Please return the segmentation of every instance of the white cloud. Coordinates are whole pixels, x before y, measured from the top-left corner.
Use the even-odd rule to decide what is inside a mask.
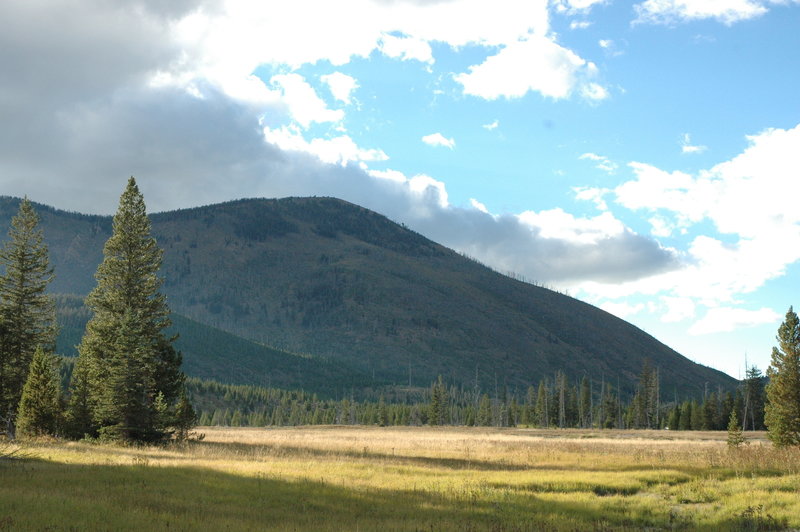
[[[800,124],[791,130],[770,129],[749,137],[749,146],[736,157],[693,175],[682,172],[667,172],[643,163],[630,163],[636,178],[618,186],[613,192],[617,205],[652,213],[650,220],[655,236],[668,236],[677,231],[690,235],[699,222],[709,221],[719,233],[694,236],[681,256],[683,267],[642,279],[610,285],[593,282],[581,283],[577,289],[596,298],[617,299],[633,295],[648,295],[661,298],[668,309],[662,320],[669,321],[690,316],[690,300],[697,309],[704,307],[711,310],[692,329],[697,334],[724,330],[734,324],[764,323],[775,316],[770,310],[744,311],[738,308],[742,295],[753,293],[769,281],[785,274],[789,266],[800,261],[800,211],[796,207],[796,198],[800,196],[800,184],[795,171],[800,167]],[[591,199],[588,189],[583,195]]]
[[[312,122],[339,122],[344,116],[344,112],[340,110],[333,110],[328,108],[326,103],[319,97],[313,87],[305,81],[303,77],[297,73],[274,75],[270,81],[275,86],[279,87],[283,94],[283,101],[287,106],[294,120],[306,129]]]
[[[338,100],[346,104],[350,104],[353,91],[359,87],[359,85],[356,79],[340,72],[334,72],[334,73],[321,76],[321,80],[328,85],[332,95]]]
[[[680,144],[681,146],[681,152],[684,154],[692,154],[701,153],[707,150],[707,146],[699,145],[692,145],[691,138],[689,133],[683,133]]]
[[[553,5],[557,12],[569,14],[586,13],[595,5],[605,4],[608,0],[553,0]]]
[[[749,327],[763,324],[774,323],[777,325],[781,319],[781,315],[773,310],[768,308],[762,308],[758,310],[749,310],[740,308],[724,307],[710,308],[705,316],[690,327],[689,333],[693,335],[701,335],[733,331],[743,327]]]
[[[438,147],[436,146],[445,147],[451,149],[455,148],[455,142],[453,138],[448,138],[444,137],[441,133],[437,132],[422,137],[422,141],[430,146]]]
[[[473,198],[470,198],[470,203],[472,207],[486,214],[490,214],[487,208],[484,204]]]
[[[637,17],[634,23],[668,24],[706,19],[714,19],[727,25],[760,16],[767,12],[766,2],[762,0],[648,0],[634,6]]]
[[[547,0],[498,0],[490,4],[480,0],[468,0],[437,2],[388,2],[368,0],[345,0],[341,2],[320,2],[316,0],[295,0],[291,2],[253,2],[249,0],[227,0],[217,5],[204,5],[198,0],[196,9],[174,24],[175,35],[183,53],[181,60],[172,63],[169,68],[184,73],[175,80],[204,78],[226,92],[252,73],[262,64],[284,65],[293,71],[304,65],[327,61],[336,66],[347,64],[353,57],[368,57],[375,50],[401,60],[417,60],[429,63],[434,61],[430,43],[436,41],[458,48],[470,44],[491,47],[507,45],[533,33],[545,36],[549,31],[549,13]]]
[[[306,141],[298,129],[284,126],[276,129],[264,128],[264,137],[266,141],[288,151],[298,151],[313,154],[323,162],[330,164],[339,164],[344,166],[352,162],[360,162],[383,161],[388,160],[388,156],[380,149],[361,149],[348,135],[343,135],[329,139],[315,138],[310,141]]]
[[[586,187],[573,187],[572,189],[577,200],[586,201],[592,201],[598,209],[604,211],[608,210],[608,205],[604,197],[612,191],[606,188]]]
[[[482,125],[483,128],[490,131],[497,129],[499,125],[499,121],[497,119],[492,122],[487,124]]]
[[[261,101],[270,96],[269,87],[260,86],[252,74],[261,64],[281,65],[293,71],[304,65],[327,61],[336,66],[346,64],[356,57],[368,57],[375,49],[392,58],[435,63],[431,43],[443,43],[455,48],[471,45],[501,50],[482,64],[470,67],[470,72],[457,75],[467,94],[493,99],[500,96],[519,97],[532,90],[554,98],[565,98],[574,92],[589,100],[600,100],[609,96],[604,88],[592,80],[597,74],[596,67],[556,42],[549,23],[550,7],[548,0],[500,0],[490,3],[479,0],[428,2],[390,2],[367,0],[347,0],[343,3],[322,3],[313,0],[273,3],[227,0],[219,7],[198,9],[175,24],[175,34],[182,48],[182,59],[170,64],[168,79],[181,86],[188,86],[196,79],[208,80],[229,95]],[[587,13],[596,0],[559,2],[568,13]]]
[[[589,28],[592,24],[592,22],[588,21],[572,21],[570,24],[570,29],[572,30],[581,29],[585,29]]]
[[[581,160],[589,160],[595,162],[595,168],[599,169],[609,174],[613,174],[618,170],[618,165],[606,157],[589,152],[583,154],[578,158]]]
[[[380,48],[381,52],[390,57],[402,60],[416,60],[425,63],[433,63],[434,61],[431,48],[427,41],[414,37],[400,37],[389,34],[384,34],[381,39]]]
[[[595,64],[586,61],[570,50],[561,46],[549,38],[538,35],[533,35],[525,39],[511,43],[479,65],[470,66],[469,72],[456,75],[455,80],[462,85],[465,94],[476,96],[489,100],[494,100],[501,97],[512,98],[519,98],[531,91],[539,92],[544,96],[556,99],[563,99],[569,97],[576,87],[581,87],[583,96],[592,99],[603,99],[607,94],[602,87],[588,80],[597,74]]]
[[[667,309],[666,313],[661,317],[661,321],[667,323],[672,323],[694,318],[696,314],[696,305],[694,299],[687,297],[662,296],[658,299]]]
[[[674,224],[661,216],[656,215],[649,218],[648,221],[651,225],[651,234],[657,237],[668,237],[672,236],[676,229]],[[683,232],[687,231],[684,227]]]
[[[606,239],[617,237],[623,234],[627,231],[626,227],[609,212],[605,212],[593,218],[577,218],[559,208],[537,212],[527,211],[517,215],[521,222],[535,229],[542,238],[563,240],[578,244],[596,244]]]
[[[585,84],[581,86],[580,94],[584,98],[591,101],[598,101],[603,100],[609,97],[608,90],[596,83],[591,82]]]
[[[798,229],[800,214],[794,200],[800,192],[800,182],[796,175],[796,168],[800,167],[800,124],[791,130],[769,129],[757,135],[748,136],[749,145],[743,152],[732,159],[700,172],[695,176],[681,172],[667,172],[643,163],[630,163],[636,179],[622,184],[616,189],[617,201],[622,205],[632,209],[662,210],[676,218],[680,225],[698,222],[705,218],[710,219],[721,233],[735,235],[745,239],[769,238],[775,242],[776,236],[788,230],[792,232]]]
[[[599,46],[604,49],[608,49],[612,48],[614,44],[612,40],[608,39],[602,39],[598,41]]]
[[[622,319],[628,319],[632,316],[641,313],[645,308],[644,304],[640,303],[632,305],[625,302],[603,302],[598,307]]]

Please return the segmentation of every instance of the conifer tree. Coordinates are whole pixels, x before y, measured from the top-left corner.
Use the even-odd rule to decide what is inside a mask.
[[[45,352],[40,345],[34,353],[27,379],[22,392],[17,422],[17,430],[21,435],[30,436],[55,435],[59,428],[63,411],[59,379],[55,366],[54,357]]]
[[[70,386],[70,393],[65,418],[65,434],[74,439],[79,439],[86,436],[91,436],[94,431],[94,425],[90,403],[89,382],[86,367],[79,359],[75,366],[71,377]]]
[[[545,380],[541,380],[538,387],[536,406],[536,422],[539,427],[549,427],[549,412],[548,401],[549,391]]]
[[[25,197],[20,204],[18,214],[13,218],[8,240],[0,251],[0,266],[5,267],[0,279],[0,417],[5,423],[7,436],[13,439],[15,432],[16,413],[33,355],[38,346],[42,346],[47,351],[52,351],[56,334],[55,313],[53,300],[46,292],[47,286],[53,278],[53,272],[49,265],[48,253],[41,230],[38,226],[39,219],[30,202]]]
[[[378,410],[378,422],[379,426],[384,427],[389,424],[389,416],[387,406],[383,395],[382,393],[379,399]]]
[[[727,443],[729,447],[736,448],[742,445],[745,441],[736,410],[732,408],[730,415],[727,429],[728,433]]]
[[[800,322],[796,314],[790,306],[783,322],[779,328],[777,338],[779,346],[773,348],[771,362],[767,372],[770,381],[766,388],[768,402],[765,409],[765,422],[770,440],[778,447],[800,445]]]
[[[579,424],[581,428],[586,428],[590,426],[591,414],[591,385],[588,377],[584,375],[581,381],[580,388],[580,392],[578,405],[579,415]]]
[[[742,422],[743,430],[749,426],[751,430],[763,430],[764,426],[764,386],[762,373],[759,368],[754,365],[747,368],[743,401],[744,401],[744,414]]]
[[[481,426],[491,426],[493,421],[491,402],[488,395],[484,394],[481,399],[478,410],[477,415],[476,421],[476,425]]]
[[[85,376],[88,387],[88,404],[92,418],[92,431],[117,439],[149,441],[164,438],[164,415],[159,404],[174,405],[183,386],[184,376],[180,370],[181,356],[172,346],[173,338],[165,336],[164,329],[170,325],[165,297],[159,291],[162,282],[158,275],[162,254],[150,232],[151,225],[146,213],[144,201],[134,179],[130,178],[120,200],[118,211],[114,217],[112,235],[104,246],[104,258],[95,275],[97,283],[85,302],[93,314],[80,345],[76,372]]]

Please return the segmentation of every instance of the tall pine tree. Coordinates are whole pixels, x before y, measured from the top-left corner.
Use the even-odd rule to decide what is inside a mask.
[[[80,345],[76,374],[86,382],[75,381],[72,387],[74,400],[71,404],[70,416],[78,425],[82,421],[80,407],[87,406],[91,416],[90,433],[97,433],[112,439],[151,441],[165,437],[163,404],[173,406],[183,387],[184,376],[180,370],[181,356],[172,346],[174,339],[164,335],[164,329],[170,325],[169,312],[164,295],[159,292],[162,280],[157,275],[161,265],[162,252],[151,235],[151,225],[146,213],[144,200],[132,176],[121,197],[118,210],[113,220],[113,231],[104,248],[104,258],[96,273],[97,284],[85,301],[93,314]],[[85,392],[87,401],[81,405],[80,391]]]
[[[17,410],[34,352],[41,345],[47,352],[52,350],[56,334],[54,302],[46,292],[47,286],[54,276],[49,264],[47,247],[43,241],[42,231],[38,226],[39,219],[27,197],[20,204],[18,214],[13,218],[8,240],[0,252],[0,264],[5,268],[0,278],[0,417],[5,423],[5,431],[10,438],[14,437]]]
[[[791,306],[779,328],[777,338],[779,346],[773,348],[771,362],[767,372],[770,381],[766,388],[768,402],[765,409],[765,422],[770,440],[777,446],[800,445],[800,321]]]
[[[53,355],[47,354],[40,345],[34,353],[27,379],[22,392],[17,422],[18,433],[28,436],[55,435],[60,428],[63,408],[61,400],[61,394],[60,383]]]

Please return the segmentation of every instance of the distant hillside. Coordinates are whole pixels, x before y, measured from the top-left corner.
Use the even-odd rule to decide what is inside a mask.
[[[193,320],[261,344],[296,353],[308,353],[352,367],[373,381],[425,387],[439,374],[457,384],[494,390],[497,385],[521,388],[561,369],[576,379],[584,374],[619,382],[631,391],[646,357],[659,368],[663,392],[697,395],[706,387],[730,387],[735,381],[721,372],[695,364],[632,325],[590,305],[546,289],[510,279],[433,242],[369,210],[332,198],[290,198],[279,200],[247,200],[153,215],[154,233],[164,251],[164,289],[172,310]],[[110,233],[110,218],[75,214],[37,205],[58,277],[52,286],[55,292],[86,294],[94,284],[93,273],[102,256],[102,244]],[[6,227],[19,201],[0,197],[0,226]],[[221,356],[231,356],[234,346]],[[231,382],[246,382],[233,376]]]
[[[285,388],[314,390],[327,397],[343,397],[355,388],[363,388],[366,384],[371,385],[368,375],[340,362],[284,352],[244,339],[173,313],[170,317],[174,325],[167,332],[180,335],[174,346],[183,353],[183,370],[189,375],[223,382],[256,385],[264,387],[277,386]],[[57,343],[57,352],[67,356],[77,356],[76,346],[80,341],[90,314],[81,297],[68,295],[56,295],[57,311],[60,332]]]

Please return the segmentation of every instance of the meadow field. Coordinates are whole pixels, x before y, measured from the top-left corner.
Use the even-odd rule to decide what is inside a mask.
[[[0,525],[0,530],[211,530],[497,530],[800,530],[800,449],[778,450],[765,441],[763,433],[748,434],[749,444],[729,450],[724,432],[620,431],[399,427],[333,427],[268,428],[199,428],[203,440],[164,447],[128,447],[80,442],[41,441],[17,447],[0,443]]]

